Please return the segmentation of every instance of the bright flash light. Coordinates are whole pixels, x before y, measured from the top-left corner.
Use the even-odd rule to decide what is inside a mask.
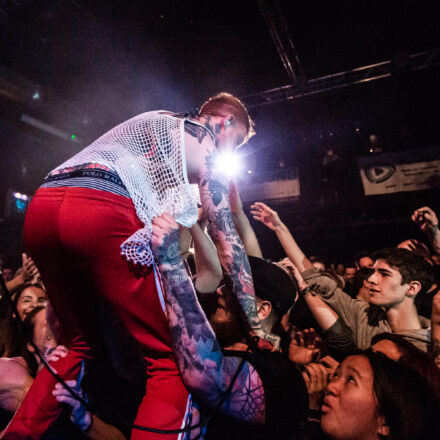
[[[237,154],[232,151],[225,151],[219,153],[216,159],[215,164],[216,171],[229,177],[237,176],[241,169],[241,165],[240,158]]]

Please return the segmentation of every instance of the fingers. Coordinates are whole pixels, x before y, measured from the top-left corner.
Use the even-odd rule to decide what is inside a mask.
[[[305,371],[310,378],[309,383],[310,387],[308,392],[317,392],[323,390],[326,386],[329,380],[330,372],[328,369],[321,364],[315,363],[311,363],[305,366]]]
[[[55,394],[60,390],[54,390],[52,394],[54,394],[53,395],[59,403],[64,403],[74,408],[77,406],[77,400],[71,397],[69,393],[69,395],[63,394]]]
[[[177,229],[179,226],[172,215],[166,212],[157,217],[153,218],[152,223],[151,221],[152,227],[152,235],[161,236],[165,232],[169,231],[171,229]]]
[[[64,358],[67,356],[68,352],[66,348],[65,347],[61,347],[65,350],[58,349],[58,346],[54,351],[47,356],[46,355],[46,360],[49,362],[53,363],[58,361],[59,359]]]
[[[339,366],[339,362],[330,356],[326,356],[321,359],[320,360],[319,362],[326,367],[331,371],[333,372]]]
[[[71,388],[75,388],[77,385],[77,380],[66,380],[65,382],[67,386]],[[68,392],[61,383],[56,383],[55,388],[55,389],[60,390],[62,389]]]

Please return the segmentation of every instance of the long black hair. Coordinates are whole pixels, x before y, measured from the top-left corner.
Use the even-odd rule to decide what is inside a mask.
[[[369,360],[373,373],[373,389],[378,408],[377,413],[384,418],[386,424],[389,428],[389,436],[385,437],[390,440],[422,440],[430,438],[430,428],[435,414],[434,410],[437,406],[433,391],[427,380],[412,368],[402,363],[394,361],[381,353],[368,350],[362,354]]]

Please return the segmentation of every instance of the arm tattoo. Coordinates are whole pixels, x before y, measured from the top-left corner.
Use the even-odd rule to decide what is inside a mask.
[[[243,245],[235,228],[229,205],[229,193],[227,184],[221,177],[216,175],[215,168],[215,155],[219,152],[215,149],[212,153],[208,152],[205,157],[205,168],[200,183],[201,200],[204,210],[208,217],[210,222],[209,232],[219,252],[219,258],[224,274],[225,283],[236,296],[246,317],[251,331],[258,336],[263,337],[275,345],[279,344],[277,338],[263,333],[258,316],[253,283],[250,267]]]
[[[175,357],[184,382],[188,388],[206,404],[215,407],[223,397],[231,382],[241,361],[238,357],[224,357],[214,333],[196,298],[193,286],[185,270],[182,259],[167,270],[162,270],[168,319]],[[225,400],[221,408],[221,412],[244,421],[257,422],[264,422],[265,408],[264,390],[259,375],[246,361],[233,386],[229,396]]]
[[[169,265],[177,264],[181,260],[180,249],[180,236],[179,229],[176,229],[165,235],[163,245],[157,251],[155,257],[160,265],[171,264]]]

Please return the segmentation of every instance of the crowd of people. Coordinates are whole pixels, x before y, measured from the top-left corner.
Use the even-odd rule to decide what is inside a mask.
[[[188,175],[192,165],[199,173],[201,198],[195,222],[184,222],[181,213],[167,209],[150,211],[148,239],[154,266],[145,271],[127,257],[131,281],[124,284],[118,279],[126,277],[113,260],[103,258],[115,249],[99,244],[106,239],[97,228],[108,229],[110,221],[134,224],[133,229],[117,235],[117,247],[141,226],[133,213],[120,219],[106,207],[109,224],[93,220],[89,226],[78,219],[81,212],[69,211],[71,231],[60,250],[58,242],[45,240],[43,254],[33,238],[27,240],[33,253],[22,255],[22,266],[16,271],[2,261],[3,276],[0,342],[0,429],[5,439],[161,439],[238,439],[427,440],[440,438],[440,233],[437,214],[427,205],[408,214],[426,236],[426,244],[404,236],[396,247],[358,252],[349,265],[336,265],[307,254],[294,239],[294,233],[268,204],[256,201],[250,208],[250,217],[270,229],[285,251],[277,262],[265,259],[234,180],[217,180],[210,166],[211,148],[208,144],[201,171],[187,161]],[[218,150],[227,140],[237,146],[250,137],[253,123],[231,108],[232,97],[225,95],[229,105],[212,108],[216,101],[211,98],[195,122],[183,121],[185,134],[201,149],[209,140]],[[46,188],[59,196],[60,187],[80,175],[73,165],[60,169],[46,181]],[[105,187],[115,202],[126,185],[119,185],[111,170],[89,166],[81,170],[83,179],[93,179],[93,173],[103,173],[115,188]],[[153,288],[147,282],[161,287],[156,305],[144,301],[142,295]],[[77,240],[82,229],[95,236],[90,249]],[[156,314],[163,313],[165,326],[150,324]],[[107,263],[105,268],[93,262],[94,252]],[[31,231],[27,235],[50,231],[47,224]],[[52,213],[47,197],[42,206]],[[155,339],[143,336],[144,326]],[[93,197],[94,209],[103,200]],[[137,251],[144,252],[140,236]]]

